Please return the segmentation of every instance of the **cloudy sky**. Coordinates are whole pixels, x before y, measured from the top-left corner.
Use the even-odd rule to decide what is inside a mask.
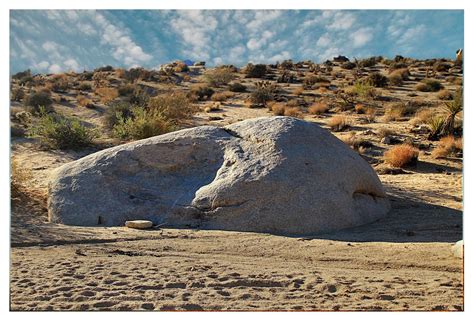
[[[12,10],[10,16],[10,71],[15,72],[29,68],[35,72],[81,71],[107,65],[129,68],[136,66],[153,68],[170,61],[178,59],[205,60],[208,65],[228,64],[241,65],[251,62],[271,63],[286,59],[323,61],[341,53],[351,58],[378,55],[392,57],[398,54],[418,58],[453,57],[456,50],[463,47],[463,10],[414,10],[402,11],[382,10],[329,11],[313,10],[286,10],[282,11],[264,10],[242,10],[210,11],[184,10],[172,11],[156,10],[60,11],[46,10],[28,11]]]

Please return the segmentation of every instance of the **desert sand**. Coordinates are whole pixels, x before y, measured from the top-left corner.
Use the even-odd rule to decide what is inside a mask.
[[[12,203],[10,269],[11,310],[328,310],[462,310],[464,306],[463,260],[452,256],[451,246],[462,237],[462,157],[434,159],[428,150],[421,150],[417,166],[404,168],[405,174],[392,175],[380,173],[380,178],[390,198],[392,209],[387,216],[374,223],[333,233],[301,238],[258,233],[159,228],[148,230],[135,230],[124,227],[77,227],[48,223],[46,204],[48,175],[54,168],[98,150],[94,148],[79,151],[39,150],[32,139],[12,137],[12,152],[20,168],[31,170],[33,176],[25,190],[25,195]],[[265,108],[246,108],[242,99],[237,98],[221,104],[219,112],[199,112],[187,126],[209,124],[222,125],[248,118],[273,115]],[[356,113],[349,113],[353,119],[351,128],[360,134],[368,129],[376,132],[363,134],[364,138],[377,144],[377,149],[382,151],[388,148],[375,134],[381,128],[389,127],[400,135],[408,135],[412,127],[407,119],[385,122],[380,120],[367,124]],[[53,105],[63,112],[72,114],[93,124],[99,124],[102,105],[96,110],[74,106],[74,95],[65,94],[62,103]],[[414,83],[409,81],[404,87],[385,90],[386,96],[403,100],[411,99],[406,93],[412,92]],[[330,114],[307,115],[303,118],[324,125]],[[424,100],[437,102],[433,92],[420,96]],[[382,163],[372,156],[367,158],[376,170]],[[219,116],[222,120],[209,120],[209,116]],[[340,137],[351,133],[346,131],[335,134]],[[443,80],[450,91],[455,88]],[[13,103],[11,108],[20,107],[20,103]],[[425,144],[431,142],[423,138]]]

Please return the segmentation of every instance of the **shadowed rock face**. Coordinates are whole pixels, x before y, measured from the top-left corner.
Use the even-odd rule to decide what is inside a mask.
[[[313,123],[287,117],[272,117],[247,120],[221,128],[208,126],[187,129],[107,149],[62,166],[53,173],[50,184],[49,213],[51,222],[87,226],[122,226],[125,221],[142,219],[173,227],[184,227],[308,235],[360,225],[379,219],[389,211],[389,201],[376,174],[368,163],[347,146],[327,131]]]

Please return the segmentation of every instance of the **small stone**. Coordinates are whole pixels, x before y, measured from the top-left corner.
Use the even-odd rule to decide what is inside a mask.
[[[129,228],[140,229],[147,229],[152,227],[153,225],[154,224],[150,221],[146,220],[135,220],[131,221],[127,221],[125,222],[125,226]]]
[[[451,250],[454,256],[458,258],[463,258],[463,254],[464,244],[463,240],[461,240],[457,242],[456,243],[454,246],[452,246]]]

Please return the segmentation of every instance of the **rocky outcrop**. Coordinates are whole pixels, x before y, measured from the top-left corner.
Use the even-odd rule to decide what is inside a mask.
[[[166,226],[308,235],[360,225],[379,219],[389,211],[389,201],[375,172],[365,160],[326,130],[313,123],[289,117],[255,118],[223,127],[204,126],[179,131],[126,144],[101,151],[65,165],[55,171],[50,181],[49,214],[51,222],[88,226],[122,226],[127,220],[147,220]]]

